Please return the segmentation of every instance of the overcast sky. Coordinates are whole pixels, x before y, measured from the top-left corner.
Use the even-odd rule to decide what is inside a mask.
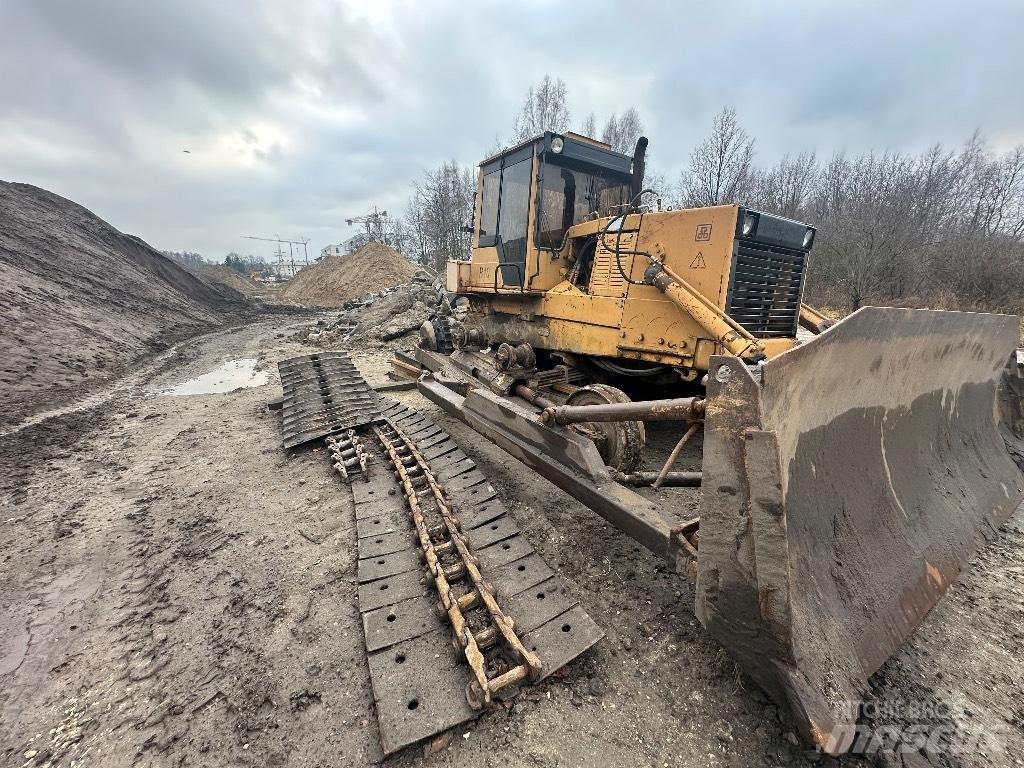
[[[734,105],[745,128],[757,138],[757,162],[768,165],[787,151],[885,148],[913,151],[937,141],[957,145],[978,127],[996,149],[1024,142],[1024,4],[1023,0],[789,2],[520,2],[469,0],[452,3],[301,0],[1,0],[0,10],[0,179],[34,183],[81,203],[126,232],[141,236],[157,248],[198,251],[215,260],[232,250],[267,255],[273,246],[240,239],[245,234],[311,239],[316,249],[356,233],[344,220],[374,207],[402,211],[414,177],[449,157],[474,166],[496,139],[506,138],[527,88],[548,73],[566,80],[574,124],[636,105],[642,117],[656,169],[674,178],[722,105]]]

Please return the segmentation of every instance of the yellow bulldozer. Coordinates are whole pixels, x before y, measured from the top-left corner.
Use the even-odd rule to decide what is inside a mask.
[[[470,260],[447,263],[448,290],[456,294],[453,316],[425,324],[416,358],[428,370],[417,383],[423,393],[695,580],[695,614],[752,678],[791,709],[806,738],[823,750],[841,753],[850,742],[867,680],[908,638],[976,549],[1024,500],[1024,482],[999,429],[1000,386],[1017,343],[1018,318],[1005,315],[866,307],[835,324],[802,302],[815,227],[738,204],[670,211],[643,185],[646,138],[630,157],[584,136],[546,132],[480,164]],[[645,441],[650,422],[675,422],[671,451],[651,451]],[[701,471],[676,471],[677,457],[703,433]],[[686,515],[671,487],[700,486],[699,516]]]

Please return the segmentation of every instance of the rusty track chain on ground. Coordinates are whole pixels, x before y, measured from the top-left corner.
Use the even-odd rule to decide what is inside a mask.
[[[483,710],[470,707],[467,680],[477,685],[469,694],[481,699],[483,691],[467,664],[461,643],[454,648],[452,627],[445,609],[439,615],[436,582],[425,570],[418,531],[390,455],[377,439],[363,441],[369,455],[367,480],[348,484],[353,496],[358,546],[358,594],[382,746],[387,754],[476,717]],[[399,403],[382,399],[382,416],[401,431],[404,440],[388,427],[391,445],[407,470],[420,469],[411,448],[421,457],[445,499],[469,552],[478,560],[481,580],[495,589],[523,647],[543,661],[540,677],[546,677],[591,647],[602,635],[600,629],[579,605],[568,585],[547,566],[527,541],[486,477],[448,434],[423,414]],[[474,608],[461,606],[467,622],[476,634],[490,624],[490,612],[482,604]],[[479,638],[487,662],[508,649],[502,638],[495,644],[485,635]],[[492,665],[487,678],[497,677],[523,662],[512,654],[500,670]],[[433,494],[428,482],[416,498],[423,509]],[[498,699],[510,695],[513,685],[496,690],[492,679],[488,686]],[[442,521],[424,516],[428,529]],[[441,553],[441,570],[453,561]],[[464,595],[451,595],[450,600],[474,600]],[[405,456],[397,453],[403,446],[411,449]],[[356,431],[367,435],[368,427]]]
[[[281,411],[286,448],[323,438],[332,466],[352,494],[356,531],[358,600],[381,743],[386,755],[477,717],[489,696],[508,697],[516,679],[543,679],[591,647],[603,633],[579,605],[568,585],[545,564],[520,531],[485,476],[447,433],[417,411],[374,394],[344,353],[320,353],[280,363],[284,396]],[[408,479],[419,486],[415,498],[428,529],[441,525],[447,537],[433,537],[435,571],[424,569],[422,542],[390,453],[371,433],[371,425],[385,420],[389,423],[382,430]],[[460,641],[454,642],[448,608],[454,605],[464,618]],[[436,486],[458,534],[453,540],[433,494]],[[483,681],[476,675],[479,664],[467,668],[464,651],[483,663]],[[453,559],[460,564],[461,583],[454,572],[444,572]],[[443,573],[446,587],[437,595],[435,573]],[[458,540],[473,563],[472,569],[460,558]],[[490,611],[493,594],[500,595],[503,608]],[[510,645],[501,628],[509,630],[514,641]],[[482,593],[477,584],[495,588]]]
[[[473,555],[446,496],[422,454],[401,428],[387,418],[382,426],[373,428],[400,478],[428,571],[433,579],[439,596],[438,613],[446,615],[475,678],[466,687],[467,702],[473,709],[481,709],[502,688],[526,679],[538,680],[543,670],[540,658],[524,646],[514,629],[514,623],[497,604],[492,586],[484,581],[479,568],[479,560]],[[476,615],[467,619],[468,611],[475,611]],[[461,594],[453,587],[459,583]]]
[[[361,473],[364,480],[368,480],[368,454],[360,436],[356,434],[355,430],[350,429],[343,436],[337,437],[333,436],[326,438],[325,443],[332,460],[332,465],[346,483],[351,482],[353,473]]]

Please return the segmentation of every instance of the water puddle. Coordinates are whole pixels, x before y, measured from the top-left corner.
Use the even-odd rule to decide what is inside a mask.
[[[269,379],[269,371],[255,371],[257,361],[254,357],[227,361],[217,368],[209,372],[193,378],[172,387],[156,390],[152,393],[159,396],[180,396],[227,393],[237,389],[260,386],[267,383]]]

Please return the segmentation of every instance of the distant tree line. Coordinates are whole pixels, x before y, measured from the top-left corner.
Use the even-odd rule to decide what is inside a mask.
[[[224,257],[222,265],[243,274],[249,274],[253,272],[257,272],[265,276],[270,275],[274,270],[274,265],[261,258],[257,258],[250,254],[241,254],[232,251]],[[193,269],[212,263],[196,252],[160,250],[160,254],[188,268]]]
[[[273,267],[267,262],[261,258],[257,258],[250,254],[240,254],[232,252],[225,256],[223,263],[224,266],[241,273],[246,274],[257,272],[261,274],[268,275],[273,271]]]
[[[161,250],[160,253],[164,256],[181,265],[186,267],[195,268],[203,265],[207,263],[205,259],[198,253],[194,252]]]

